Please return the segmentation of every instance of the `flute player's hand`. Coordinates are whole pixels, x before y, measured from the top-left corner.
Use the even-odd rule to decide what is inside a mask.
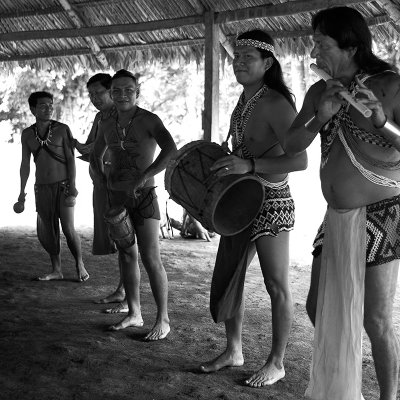
[[[371,89],[368,88],[364,83],[360,81],[358,77],[356,77],[356,81],[358,86],[358,92],[363,94],[366,97],[357,97],[357,101],[363,104],[369,108],[372,112],[371,121],[375,127],[380,127],[384,125],[386,121],[387,117],[383,109],[382,104],[377,98]]]

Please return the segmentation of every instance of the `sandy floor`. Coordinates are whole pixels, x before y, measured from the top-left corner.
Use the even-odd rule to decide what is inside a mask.
[[[146,343],[140,340],[152,326],[155,314],[155,305],[150,290],[146,273],[142,273],[142,311],[145,322],[144,328],[113,332],[107,331],[108,326],[118,321],[122,316],[103,314],[105,307],[92,302],[111,292],[116,286],[118,278],[116,255],[97,257],[91,256],[92,220],[91,194],[92,186],[86,164],[77,159],[78,195],[75,217],[75,224],[81,237],[85,264],[91,276],[86,283],[77,283],[73,260],[63,239],[62,249],[64,281],[40,282],[31,279],[49,271],[49,259],[36,238],[33,186],[34,176],[28,181],[26,209],[23,214],[12,213],[12,206],[19,194],[20,146],[1,144],[0,149],[0,170],[3,190],[0,199],[0,356],[0,400],[86,399],[117,400],[174,400],[197,399],[245,400],[250,399],[301,400],[308,382],[313,329],[305,313],[305,303],[310,277],[310,253],[312,241],[322,217],[325,206],[321,198],[318,176],[318,159],[311,156],[307,172],[293,174],[290,181],[296,204],[296,226],[291,238],[291,265],[290,276],[295,308],[295,318],[285,360],[286,378],[272,387],[254,390],[243,385],[243,381],[264,364],[271,341],[271,323],[270,302],[265,290],[257,259],[249,268],[246,285],[246,314],[243,334],[245,366],[207,375],[196,372],[199,364],[218,355],[224,348],[225,338],[223,325],[213,323],[208,310],[209,288],[218,241],[218,236],[209,243],[197,240],[161,239],[162,258],[168,274],[170,290],[169,305],[172,330],[167,339],[156,343]],[[364,339],[363,392],[366,400],[378,400],[377,386],[368,341]],[[395,301],[395,325],[400,333],[399,300]],[[171,205],[169,215],[179,220],[181,211]],[[165,209],[167,194],[159,190],[160,206]],[[163,186],[162,177],[158,177],[160,190]]]
[[[107,332],[107,327],[119,320],[122,316],[103,314],[104,305],[97,305],[92,302],[110,292],[117,283],[116,255],[96,257],[90,255],[91,229],[80,230],[86,265],[91,277],[86,283],[77,283],[73,262],[64,240],[62,246],[64,280],[48,282],[32,281],[35,276],[47,272],[49,268],[47,256],[39,245],[33,227],[0,229],[0,298],[1,302],[0,365],[1,399],[41,399],[135,399],[152,400],[183,399],[230,399],[297,400],[302,398],[308,382],[313,330],[305,314],[305,301],[309,280],[310,266],[292,263],[290,276],[295,306],[295,318],[285,361],[287,377],[271,388],[253,389],[243,386],[243,381],[264,364],[271,341],[271,325],[270,303],[263,286],[257,260],[250,266],[246,286],[246,315],[243,335],[246,364],[242,367],[226,369],[214,374],[197,373],[198,364],[218,354],[224,347],[224,325],[213,323],[208,310],[209,287],[218,238],[209,243],[198,240],[185,240],[176,235],[174,239],[161,239],[162,258],[169,277],[170,287],[169,301],[172,330],[167,339],[154,343],[142,342],[141,338],[153,325],[155,309],[146,274],[142,273],[142,310],[145,323],[143,328],[131,328],[118,332]],[[378,399],[378,393],[368,341],[364,340],[363,391],[366,400]],[[397,299],[395,319],[398,329],[400,320]]]

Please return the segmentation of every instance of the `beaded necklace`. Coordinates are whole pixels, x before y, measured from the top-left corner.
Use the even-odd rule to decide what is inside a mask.
[[[268,91],[268,85],[264,85],[245,103],[245,96],[244,91],[241,95],[232,115],[232,137],[233,151],[234,151],[243,145],[244,139],[244,132],[247,124],[250,118],[252,112],[258,100]]]
[[[124,142],[128,132],[131,127],[131,126],[136,115],[138,110],[138,106],[130,119],[127,125],[128,126],[122,127],[119,123],[118,117],[117,115],[116,122],[116,129],[118,138],[120,142],[120,146],[123,150],[127,150],[124,146]]]
[[[52,122],[50,122],[48,129],[44,138],[43,139],[39,136],[38,129],[36,123],[34,126],[34,130],[36,139],[39,143],[41,147],[45,146],[45,145],[47,146],[50,141],[51,143],[52,131]]]

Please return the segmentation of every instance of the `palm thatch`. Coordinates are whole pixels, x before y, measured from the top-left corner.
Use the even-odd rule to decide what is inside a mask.
[[[92,70],[126,68],[156,61],[176,61],[185,62],[202,60],[205,54],[205,47],[210,30],[216,29],[223,59],[232,55],[232,42],[238,33],[254,28],[261,28],[271,33],[282,53],[301,55],[309,52],[312,45],[310,38],[310,22],[313,13],[320,9],[335,5],[349,5],[359,10],[368,20],[375,40],[382,42],[396,42],[399,36],[400,0],[357,1],[353,0],[220,0],[17,0],[1,0],[0,5],[0,65],[9,72],[17,65],[23,66],[28,65],[35,68],[72,69],[77,63]]]

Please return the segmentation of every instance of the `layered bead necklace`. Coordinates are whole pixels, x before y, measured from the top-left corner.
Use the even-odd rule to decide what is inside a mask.
[[[42,139],[39,135],[38,129],[36,123],[34,126],[35,135],[36,139],[40,145],[42,147],[46,145],[47,146],[50,141],[51,143],[52,131],[52,122],[50,122],[48,129],[44,138]]]
[[[268,91],[268,85],[263,85],[246,103],[245,99],[245,95],[243,91],[236,106],[233,112],[231,123],[232,123],[233,151],[234,151],[243,145],[244,139],[244,132],[249,119],[253,110],[256,105],[258,100]]]

